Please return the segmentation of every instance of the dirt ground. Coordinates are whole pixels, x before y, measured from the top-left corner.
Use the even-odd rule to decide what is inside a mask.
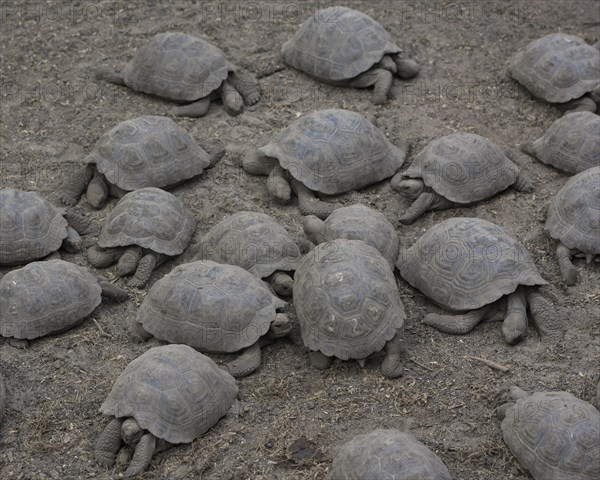
[[[336,450],[355,435],[391,426],[410,432],[439,455],[456,479],[531,479],[504,444],[495,411],[497,391],[514,384],[529,390],[567,390],[585,400],[593,400],[600,364],[600,265],[583,265],[580,283],[567,289],[561,282],[552,240],[543,232],[545,205],[569,178],[519,152],[520,143],[540,135],[562,112],[534,100],[505,74],[508,56],[537,37],[560,31],[580,36],[591,44],[600,38],[600,8],[595,0],[458,2],[350,1],[344,3],[376,18],[423,68],[413,81],[395,81],[391,100],[385,106],[373,106],[369,91],[327,86],[281,64],[279,48],[315,9],[314,2],[248,2],[112,1],[90,2],[1,2],[1,186],[37,191],[57,204],[60,184],[104,132],[120,121],[147,114],[166,114],[171,103],[94,80],[93,70],[100,65],[116,66],[129,60],[135,48],[153,34],[176,29],[205,39],[220,47],[231,61],[259,75],[264,100],[238,117],[228,116],[221,105],[215,104],[204,119],[175,119],[203,146],[221,142],[230,151],[216,167],[173,191],[198,218],[197,237],[234,211],[251,210],[272,214],[300,241],[303,221],[296,205],[282,207],[269,200],[264,177],[247,176],[239,166],[245,148],[264,146],[272,134],[302,114],[335,106],[375,115],[377,124],[392,140],[407,139],[414,145],[406,165],[429,140],[456,131],[475,132],[515,151],[520,168],[538,185],[535,194],[507,192],[473,207],[429,213],[408,228],[396,220],[410,203],[391,191],[388,181],[339,197],[344,205],[360,202],[380,211],[396,226],[405,249],[436,222],[456,216],[475,216],[498,223],[523,242],[549,286],[543,290],[555,301],[566,332],[560,345],[551,349],[531,326],[525,340],[513,347],[504,343],[498,323],[480,325],[467,336],[448,336],[421,324],[424,313],[441,311],[396,275],[408,318],[403,329],[404,377],[387,381],[380,373],[381,354],[369,361],[363,370],[356,362],[336,362],[327,372],[312,369],[298,333],[265,349],[262,369],[239,381],[240,402],[236,410],[198,440],[156,455],[143,479],[326,479]],[[104,302],[84,324],[66,333],[33,341],[27,350],[17,350],[2,342],[0,364],[8,393],[7,416],[0,430],[0,477],[4,479],[59,479],[118,478],[125,468],[120,464],[110,473],[93,463],[93,442],[108,420],[98,410],[117,376],[129,362],[159,342],[135,343],[129,326],[147,290],[131,290],[131,300],[122,304]],[[101,223],[116,202],[97,212],[82,199],[77,208]],[[150,284],[192,256],[186,254],[156,270]],[[504,374],[468,357],[482,357],[510,367]],[[63,257],[80,265],[87,265],[84,252]],[[291,303],[286,310],[295,319]],[[114,269],[104,272],[114,279]]]

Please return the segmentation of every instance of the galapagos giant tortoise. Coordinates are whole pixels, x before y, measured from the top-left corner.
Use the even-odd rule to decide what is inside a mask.
[[[298,196],[299,208],[303,215],[314,215],[324,220],[338,205],[317,200],[310,190],[328,195],[337,195],[367,186],[393,176],[400,169],[406,155],[407,145],[399,147],[392,144],[380,130],[359,113],[341,109],[327,109],[304,115],[273,136],[269,143],[251,154],[244,160],[243,167],[246,172],[255,175],[268,175],[267,186],[269,193],[279,202],[285,204],[290,202],[291,195],[290,184],[285,177],[291,177],[291,187]]]
[[[252,105],[259,101],[260,95],[258,84],[252,76],[242,72],[228,61],[224,53],[216,47],[202,39],[180,32],[164,32],[153,36],[137,50],[132,60],[119,71],[103,68],[96,71],[96,78],[120,85],[124,85],[134,90],[187,104],[170,110],[173,115],[180,116],[200,117],[208,112],[211,100],[221,98],[228,114],[237,115],[243,111],[244,104]]]
[[[401,78],[412,78],[418,74],[419,66],[414,60],[406,58],[389,33],[376,20],[361,12],[340,5],[326,8],[318,8],[316,12],[302,24],[293,37],[283,44],[281,53],[285,62],[295,68],[319,80],[335,85],[361,88],[374,87],[372,100],[375,105],[386,104],[395,74]]]
[[[515,344],[525,336],[527,328],[527,305],[541,332],[551,337],[558,333],[552,304],[536,290],[537,286],[547,285],[547,281],[542,278],[528,253],[520,242],[507,233],[502,227],[482,219],[455,217],[432,226],[412,247],[399,255],[397,265],[402,277],[410,284],[441,306],[458,313],[454,315],[427,314],[422,322],[444,332],[454,334],[466,334],[482,321],[503,320],[502,333],[508,344]]]
[[[0,279],[0,335],[9,339],[11,345],[21,348],[26,347],[29,340],[44,336],[63,332],[79,324],[92,313],[101,302],[101,295],[119,301],[125,301],[129,295],[126,291],[112,284],[103,278],[93,276],[86,268],[61,260],[32,262],[20,269],[12,270]]]
[[[536,98],[545,102],[557,104],[568,110],[586,111],[595,112],[600,101],[600,42],[592,46],[577,36],[561,33],[553,33],[532,41],[522,50],[513,55],[509,61],[508,70],[511,76],[521,84]]]
[[[305,256],[296,272],[293,293],[294,302],[304,344],[311,350],[310,357],[312,365],[321,369],[329,368],[335,356],[343,360],[356,359],[362,366],[369,355],[386,347],[386,355],[381,368],[384,375],[389,378],[402,376],[402,367],[400,359],[400,330],[406,317],[393,272],[388,263],[378,250],[360,240],[337,239],[319,245]]]
[[[118,260],[117,275],[123,276],[135,273],[127,285],[140,288],[147,283],[154,268],[169,257],[181,254],[188,245],[196,226],[196,220],[177,197],[159,188],[148,187],[130,192],[122,197],[106,219],[98,240],[98,245],[88,249],[88,261],[97,268],[106,268]]]
[[[405,197],[414,201],[410,207],[399,219],[403,224],[411,224],[425,212],[429,210],[466,206],[473,203],[490,198],[509,187],[525,192],[531,192],[534,186],[519,170],[509,157],[510,153],[486,138],[475,134],[461,132],[444,136],[431,142],[420,152],[411,166],[391,183],[391,187]]]
[[[528,393],[518,387],[510,387],[501,396],[506,403],[499,407],[498,414],[502,421],[501,425],[503,438],[511,451],[519,461],[531,474],[535,480],[595,480],[600,478],[600,413],[594,406],[564,391]]]
[[[100,412],[113,418],[96,440],[94,454],[97,462],[108,469],[115,465],[117,455],[123,443],[135,447],[135,452],[125,473],[126,477],[134,476],[144,471],[149,464],[154,453],[180,443],[189,443],[210,429],[232,406],[238,391],[235,379],[219,367],[209,358],[185,345],[167,345],[152,348],[128,364],[115,382],[111,391],[100,407]]]
[[[229,353],[243,351],[242,355],[227,364],[226,368],[235,377],[247,376],[261,365],[261,344],[270,339],[284,336],[291,331],[291,324],[287,315],[275,312],[287,304],[272,294],[262,280],[240,267],[204,260],[200,260],[178,266],[153,285],[138,311],[136,323],[138,332],[145,340],[152,336],[168,342],[186,344],[205,352]]]
[[[101,136],[90,153],[84,160],[85,166],[71,175],[63,187],[61,201],[68,205],[74,205],[87,187],[86,199],[95,208],[102,208],[109,194],[119,198],[130,191],[146,187],[170,188],[198,175],[215,164],[225,153],[224,148],[216,147],[208,153],[203,150],[188,133],[169,118],[160,116],[144,116],[121,122]]]
[[[573,285],[577,282],[578,272],[571,260],[572,256],[584,255],[589,263],[595,256],[600,255],[600,166],[583,171],[572,177],[559,191],[551,202],[546,221],[545,227],[551,237],[559,241],[556,252],[556,256],[559,264],[562,278],[567,285]]]

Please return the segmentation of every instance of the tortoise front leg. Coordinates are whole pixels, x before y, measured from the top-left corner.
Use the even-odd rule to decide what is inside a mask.
[[[86,166],[78,170],[68,177],[63,187],[60,195],[60,199],[63,204],[70,206],[72,206],[76,204],[83,193],[94,174],[95,168],[93,165],[87,164]]]
[[[374,87],[372,98],[373,104],[380,105],[387,103],[389,93],[393,83],[393,74],[389,70],[382,68],[375,68],[373,69],[361,74],[348,82],[348,86],[359,88],[366,88],[372,86]]]
[[[386,356],[381,366],[382,374],[387,378],[397,378],[403,376],[403,371],[401,361],[401,343],[399,334],[397,333],[386,345]]]
[[[157,441],[156,437],[150,433],[146,433],[140,439],[136,446],[134,454],[129,466],[124,473],[125,477],[133,477],[145,471],[150,463],[153,455],[156,449]]]
[[[513,293],[507,296],[507,306],[506,315],[502,327],[502,332],[505,339],[508,344],[512,345],[522,340],[526,333],[527,327],[527,303],[525,295],[525,290],[523,286],[519,286]]]
[[[552,343],[556,343],[563,337],[564,331],[564,327],[556,312],[555,305],[549,300],[534,289],[530,289],[527,293],[527,300],[531,314],[543,341],[549,340]]]
[[[226,369],[234,378],[238,378],[246,376],[257,370],[261,364],[261,352],[259,343],[257,341],[255,344],[245,349],[241,355],[236,359],[226,364]]]
[[[560,269],[562,278],[566,285],[571,286],[576,284],[578,276],[578,271],[575,267],[571,261],[571,250],[561,243],[559,243],[557,247],[556,254]]]
[[[124,419],[114,418],[105,428],[96,441],[94,451],[94,458],[98,464],[106,468],[112,468],[115,464],[117,454],[122,444],[121,433],[121,427]]]
[[[168,113],[174,116],[185,117],[193,117],[191,118],[201,117],[205,116],[209,110],[211,101],[209,97],[205,97],[192,103],[180,106],[174,107]]]
[[[154,252],[149,252],[140,260],[134,275],[131,280],[127,284],[128,286],[138,288],[143,288],[149,280],[154,268],[165,261],[167,257],[164,255],[158,254]]]
[[[332,203],[324,202],[316,198],[310,190],[303,184],[297,180],[292,178],[291,183],[292,189],[297,196],[299,209],[302,215],[313,215],[324,220],[336,209],[342,206],[340,203]]]

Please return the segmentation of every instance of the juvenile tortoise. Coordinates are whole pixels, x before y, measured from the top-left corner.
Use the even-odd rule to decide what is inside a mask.
[[[181,443],[189,443],[207,431],[223,417],[234,403],[238,390],[235,379],[219,367],[209,358],[185,345],[167,345],[152,348],[128,364],[115,382],[111,391],[100,407],[102,413],[113,418],[96,440],[94,453],[97,463],[107,468],[113,467],[118,453],[123,443],[135,447],[135,452],[125,473],[126,477],[136,476],[146,470],[154,453]]]
[[[393,226],[382,213],[361,204],[356,204],[334,210],[324,221],[315,216],[307,216],[304,220],[304,231],[309,240],[317,244],[341,238],[352,240],[362,240],[369,245],[378,249],[394,270],[399,248],[399,241],[398,236]]]
[[[542,137],[532,142],[527,142],[522,145],[522,150],[531,156],[568,174],[577,174],[589,168],[600,166],[600,116],[590,112],[585,111],[581,112],[571,112],[556,120],[543,135]]]
[[[429,480],[451,480],[451,476],[447,468],[436,454],[410,434],[394,429],[377,429],[369,433],[358,435],[343,445],[333,459],[332,472],[332,480],[351,480],[376,479],[381,480],[394,479]]]
[[[294,302],[304,344],[311,350],[310,359],[313,366],[320,369],[327,369],[335,357],[345,360],[357,359],[362,367],[368,356],[386,347],[386,355],[381,368],[385,377],[394,378],[402,375],[400,355],[400,330],[406,317],[393,272],[390,266],[377,249],[360,240],[337,239],[319,245],[305,256],[296,272],[293,293]]]
[[[206,260],[200,260],[178,266],[152,286],[139,309],[136,321],[138,334],[145,339],[153,337],[172,343],[187,344],[203,352],[228,353],[243,351],[242,355],[225,366],[233,377],[243,377],[255,371],[261,364],[261,346],[273,339],[287,335],[292,329],[287,315],[275,312],[287,304],[272,294],[262,280],[240,267]]]
[[[293,279],[290,274],[295,271],[301,258],[301,252],[299,247],[291,238],[289,234],[272,216],[257,212],[241,211],[231,215],[213,227],[200,241],[194,248],[197,252],[195,259],[211,260],[220,263],[236,265],[269,282],[277,293],[283,296],[288,296],[292,295]]]
[[[283,44],[281,53],[285,62],[295,68],[319,80],[334,85],[361,88],[374,87],[372,100],[378,106],[387,102],[394,75],[407,79],[416,76],[419,71],[419,66],[415,61],[404,56],[400,48],[393,40],[390,34],[376,21],[364,13],[346,7],[334,6],[317,10],[314,14],[303,23],[293,37]]]
[[[188,245],[196,226],[196,220],[179,199],[167,192],[158,188],[148,187],[130,192],[122,197],[106,219],[98,240],[98,245],[88,249],[88,260],[95,268],[105,268],[117,261],[117,276],[134,275],[128,282],[129,286],[141,288],[147,283],[154,268],[172,256],[180,255]]]
[[[498,410],[498,415],[502,421],[501,427],[504,440],[513,454],[531,474],[535,480],[595,480],[600,478],[600,413],[594,406],[564,391],[528,393],[518,387],[510,387],[501,396],[504,403]]]
[[[525,336],[527,328],[527,305],[541,332],[551,337],[556,334],[554,306],[536,290],[536,286],[547,285],[547,281],[543,279],[522,244],[499,226],[483,219],[456,217],[438,223],[432,227],[410,248],[399,255],[397,265],[402,277],[410,284],[442,307],[459,313],[452,315],[426,314],[423,323],[449,334],[466,334],[482,321],[503,320],[502,333],[507,343],[515,344]]]
[[[170,188],[200,174],[206,169],[211,168],[225,153],[223,148],[217,147],[206,153],[194,140],[189,133],[167,117],[155,116],[142,116],[137,118],[121,122],[101,136],[90,153],[84,160],[85,166],[69,177],[63,188],[61,200],[65,205],[75,205],[87,186],[86,198],[92,207],[101,209],[109,195],[120,197],[130,191],[146,187]]]
[[[243,111],[244,105],[252,105],[260,101],[260,93],[257,81],[249,74],[241,71],[229,61],[221,50],[202,39],[180,32],[164,32],[153,36],[136,51],[131,61],[119,71],[104,68],[96,71],[96,78],[120,85],[124,85],[134,90],[186,104],[172,109],[170,113],[177,116],[201,117],[207,113],[212,100],[221,99],[226,111],[231,115],[237,115]]]
[[[38,194],[10,188],[0,189],[0,265],[17,265],[44,258],[52,254],[52,258],[60,257],[57,251],[61,248],[72,253],[77,252],[81,249],[82,241],[80,234],[90,233],[91,223],[83,216],[73,213],[67,213],[64,209],[56,207]]]
[[[461,132],[444,136],[432,141],[418,154],[413,163],[402,175],[394,178],[390,187],[414,202],[399,219],[403,224],[411,224],[424,213],[429,210],[461,207],[490,198],[509,187],[524,192],[533,192],[533,185],[519,170],[509,157],[510,153],[484,137],[474,134]]]
[[[586,170],[572,177],[559,191],[553,199],[550,205],[545,226],[551,237],[558,240],[556,255],[560,268],[562,279],[568,285],[573,285],[577,282],[578,272],[571,260],[572,256],[585,256],[588,263],[600,254],[600,165]]]
[[[11,271],[0,279],[0,335],[9,339],[10,344],[19,348],[26,348],[29,340],[66,331],[79,324],[91,314],[101,302],[101,295],[116,301],[125,301],[128,297],[128,292],[112,284],[102,277],[96,277],[83,267],[61,260],[33,261],[22,268]]]
[[[509,74],[529,91],[537,99],[554,104],[568,110],[586,111],[595,112],[600,101],[600,42],[592,46],[577,36],[560,33],[553,33],[530,42],[523,50],[518,52],[509,60],[508,69]]]
[[[304,115],[273,136],[269,143],[251,154],[244,160],[243,167],[246,172],[255,175],[268,175],[267,189],[277,202],[285,204],[290,202],[291,194],[290,185],[298,197],[299,209],[303,215],[314,215],[324,220],[338,205],[317,200],[311,190],[328,195],[335,195],[362,188],[390,177],[397,173],[403,163],[408,145],[398,147],[392,144],[380,130],[360,114],[342,109],[327,109]],[[290,178],[290,184],[284,177]]]

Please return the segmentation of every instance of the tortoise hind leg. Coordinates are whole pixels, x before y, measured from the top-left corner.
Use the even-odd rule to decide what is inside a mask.
[[[124,419],[114,418],[105,428],[96,441],[94,451],[94,458],[98,464],[106,468],[112,468],[115,464],[117,454],[122,444],[121,433],[121,426]]]
[[[235,378],[238,378],[246,376],[257,370],[261,364],[261,352],[259,343],[255,342],[253,345],[245,349],[243,353],[236,359],[226,364],[226,368],[231,375]]]
[[[78,170],[68,177],[62,188],[60,195],[60,201],[67,206],[73,206],[76,204],[94,175],[95,167],[89,164]]]
[[[172,115],[182,117],[190,117],[194,118],[198,117],[202,117],[207,114],[210,107],[210,101],[211,101],[209,97],[205,97],[192,103],[175,107],[174,107],[168,112]]]
[[[136,446],[134,454],[129,466],[125,472],[125,477],[130,477],[135,476],[145,471],[149,464],[156,449],[156,443],[157,445],[156,437],[150,433],[145,433],[139,441]]]
[[[397,378],[403,375],[401,360],[401,348],[400,337],[397,333],[386,345],[386,356],[382,364],[381,368],[383,375],[387,378]]]
[[[502,327],[502,333],[507,343],[511,345],[518,343],[525,335],[527,328],[527,304],[524,287],[520,286],[507,297],[507,302],[506,315]]]
[[[373,86],[374,88],[372,99],[373,104],[380,105],[387,103],[389,93],[393,83],[393,74],[389,70],[382,68],[375,68],[373,69],[361,74],[348,82],[348,86],[359,88],[365,88]]]

